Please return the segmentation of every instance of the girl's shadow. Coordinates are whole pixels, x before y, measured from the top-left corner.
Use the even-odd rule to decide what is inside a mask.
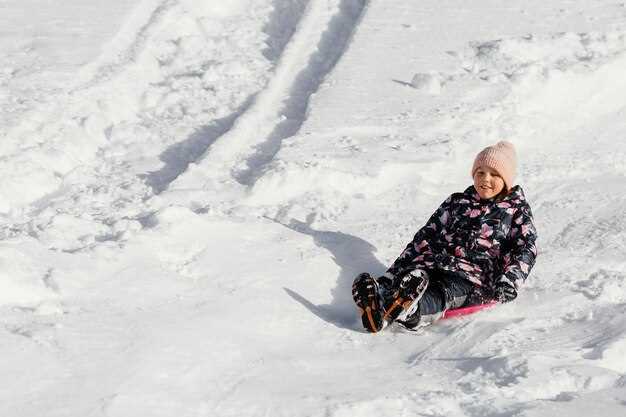
[[[374,255],[376,248],[368,242],[358,237],[340,232],[335,232],[314,230],[309,224],[292,219],[289,224],[279,223],[291,230],[311,236],[317,246],[324,248],[330,252],[335,263],[341,268],[335,288],[331,290],[332,299],[331,304],[315,305],[301,295],[290,289],[284,288],[288,295],[308,309],[323,320],[341,328],[355,329],[356,319],[356,308],[352,299],[351,290],[352,283],[357,274],[367,271],[374,276],[380,276],[387,269]]]

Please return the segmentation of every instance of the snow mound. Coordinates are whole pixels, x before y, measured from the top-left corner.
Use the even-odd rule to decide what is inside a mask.
[[[41,263],[28,252],[23,250],[10,244],[4,243],[0,246],[0,286],[2,289],[0,296],[0,305],[10,304],[24,306],[36,305],[45,300],[56,297],[55,287],[49,279],[51,271],[47,265]]]
[[[417,89],[425,92],[432,95],[436,95],[440,93],[442,86],[442,82],[438,74],[429,74],[419,73],[414,75],[411,81],[411,86]]]

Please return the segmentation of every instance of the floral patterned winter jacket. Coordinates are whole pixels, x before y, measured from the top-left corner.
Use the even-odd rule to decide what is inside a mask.
[[[500,276],[505,274],[516,286],[525,280],[534,264],[538,252],[535,245],[536,235],[532,214],[521,187],[515,186],[506,197],[498,201],[481,199],[472,185],[462,193],[455,193],[446,199],[431,217],[425,226],[421,228],[400,256],[386,272],[395,276],[407,270],[417,269],[450,271],[467,279],[478,285],[491,287]]]

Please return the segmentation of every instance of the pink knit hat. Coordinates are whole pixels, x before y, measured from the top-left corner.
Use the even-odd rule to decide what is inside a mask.
[[[485,166],[496,170],[503,179],[508,192],[513,187],[516,174],[517,162],[516,152],[513,144],[506,141],[500,141],[494,145],[484,148],[476,157],[472,169],[472,178],[480,166]]]

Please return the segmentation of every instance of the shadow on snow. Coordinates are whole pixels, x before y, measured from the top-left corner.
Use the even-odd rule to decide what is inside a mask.
[[[288,288],[284,288],[287,294],[321,319],[341,328],[355,329],[356,321],[356,308],[352,299],[351,290],[352,283],[357,274],[366,271],[375,276],[383,274],[386,268],[374,255],[376,248],[368,242],[356,236],[340,232],[323,231],[313,229],[309,224],[292,219],[289,224],[279,223],[294,231],[311,236],[317,246],[325,249],[330,252],[335,263],[340,267],[340,271],[335,288],[331,290],[332,300],[329,304],[315,305],[303,296]]]

